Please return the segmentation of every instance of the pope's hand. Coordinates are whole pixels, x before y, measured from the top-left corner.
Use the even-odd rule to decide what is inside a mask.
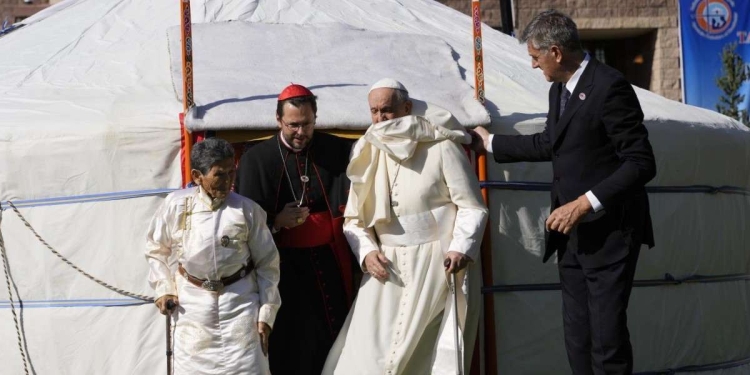
[[[447,272],[452,273],[457,273],[468,265],[472,260],[471,258],[464,254],[456,251],[449,251],[446,255],[444,262],[445,267]]]
[[[276,216],[274,222],[274,226],[276,229],[287,228],[292,228],[303,224],[309,215],[309,207],[297,207],[297,202],[291,202],[286,204],[282,210]]]
[[[387,268],[389,261],[380,251],[374,250],[365,256],[365,258],[363,262],[365,271],[367,272],[378,280],[382,282],[386,281],[388,277],[388,273]]]

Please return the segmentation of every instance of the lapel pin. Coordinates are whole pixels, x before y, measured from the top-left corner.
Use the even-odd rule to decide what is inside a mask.
[[[583,101],[584,100],[586,99],[586,94],[584,93],[580,93],[579,95],[579,99]]]

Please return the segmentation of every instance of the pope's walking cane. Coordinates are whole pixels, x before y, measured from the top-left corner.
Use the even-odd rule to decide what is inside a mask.
[[[456,280],[456,273],[451,273],[449,288],[451,292],[453,300],[454,335],[454,339],[456,358],[456,375],[463,375],[463,368],[461,352],[459,345],[459,329],[458,306],[458,300],[456,288],[457,283]],[[449,258],[444,261],[444,265],[446,268],[450,267],[451,261]]]
[[[173,300],[168,300],[166,306],[167,311],[166,318],[166,346],[167,368],[167,375],[172,375],[172,358],[173,354],[172,347],[172,336],[171,325],[172,311],[175,306]]]

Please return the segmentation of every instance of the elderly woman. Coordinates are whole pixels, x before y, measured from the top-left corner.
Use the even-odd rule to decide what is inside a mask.
[[[191,153],[191,176],[197,187],[176,191],[168,195],[152,219],[148,230],[146,256],[150,266],[149,282],[155,291],[157,306],[162,314],[168,313],[167,305],[171,301],[176,307],[174,353],[175,374],[220,374],[269,375],[267,355],[268,338],[281,301],[278,293],[279,271],[279,256],[266,222],[266,213],[253,201],[230,191],[235,176],[234,153],[230,144],[224,140],[213,138],[196,144]]]

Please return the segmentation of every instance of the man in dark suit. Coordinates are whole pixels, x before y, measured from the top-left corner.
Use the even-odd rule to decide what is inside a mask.
[[[546,222],[547,235],[544,262],[557,250],[559,272],[562,288],[564,334],[569,363],[574,374],[631,374],[633,365],[626,312],[641,244],[654,245],[648,200],[644,187],[656,174],[654,158],[638,99],[632,87],[619,72],[597,61],[582,50],[576,25],[569,17],[554,9],[538,14],[524,30],[521,40],[527,44],[533,68],[540,68],[548,81],[553,83],[549,91],[549,110],[544,131],[533,135],[491,135],[482,126],[475,129],[475,149],[492,152],[497,163],[525,161],[552,161],[554,175],[551,190],[551,213]]]

